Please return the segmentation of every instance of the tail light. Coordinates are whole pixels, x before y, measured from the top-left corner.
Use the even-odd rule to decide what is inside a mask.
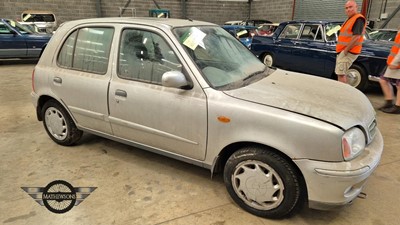
[[[33,69],[32,74],[32,91],[35,92],[34,78],[35,70],[36,69]]]

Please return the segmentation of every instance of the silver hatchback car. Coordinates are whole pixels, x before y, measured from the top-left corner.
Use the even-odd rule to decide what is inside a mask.
[[[227,189],[233,200],[244,209],[255,215],[270,218],[279,218],[291,215],[305,204],[312,208],[328,209],[348,204],[359,195],[367,179],[378,165],[383,151],[383,139],[376,125],[375,111],[365,95],[348,85],[322,78],[267,67],[237,40],[217,25],[204,22],[188,20],[148,18],[100,18],[67,22],[59,28],[44,51],[32,75],[32,97],[39,121],[43,121],[44,127],[52,140],[61,145],[72,145],[78,142],[84,131],[171,157],[209,169],[213,173],[222,172]]]

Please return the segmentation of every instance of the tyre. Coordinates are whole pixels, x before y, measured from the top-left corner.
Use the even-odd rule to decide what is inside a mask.
[[[83,132],[77,128],[74,122],[68,113],[63,106],[54,100],[48,100],[44,105],[42,109],[42,115],[44,127],[46,131],[53,141],[61,145],[68,146],[75,144],[82,136]]]
[[[268,66],[268,67],[272,67],[274,63],[273,55],[269,53],[265,53],[263,56],[263,60],[262,60],[264,64]]]
[[[361,91],[365,91],[368,86],[368,77],[365,71],[361,66],[354,64],[350,67],[350,68],[347,74],[347,83],[352,86],[360,90]]]
[[[244,148],[232,154],[225,165],[224,172],[224,181],[230,195],[237,204],[245,210],[257,216],[275,219],[290,216],[292,212],[302,207],[305,199],[301,194],[305,191],[305,187],[304,183],[294,167],[294,166],[281,156],[273,152],[254,146]]]

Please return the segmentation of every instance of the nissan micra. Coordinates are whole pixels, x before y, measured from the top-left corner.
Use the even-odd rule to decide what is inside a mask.
[[[32,74],[32,97],[39,121],[43,121],[44,127],[51,139],[58,144],[68,146],[76,144],[84,131],[138,147],[209,169],[212,173],[222,172],[227,190],[234,201],[246,211],[261,217],[279,218],[291,215],[303,206],[319,209],[330,209],[350,203],[360,194],[368,178],[378,166],[383,150],[383,138],[377,126],[375,112],[366,96],[351,86],[330,80],[293,72],[267,67],[237,40],[217,25],[205,22],[188,20],[148,18],[99,18],[67,22],[60,26],[44,51]]]

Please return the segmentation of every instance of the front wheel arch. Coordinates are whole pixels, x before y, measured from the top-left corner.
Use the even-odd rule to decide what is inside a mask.
[[[295,163],[291,159],[281,152],[266,146],[255,144],[247,144],[236,150],[230,153],[229,157],[226,155],[220,158],[228,158],[225,163],[224,174],[224,179],[228,192],[234,201],[243,209],[257,216],[269,218],[281,218],[290,216],[302,209],[307,203],[308,197],[306,184],[303,176],[300,170]],[[279,182],[283,189],[278,191],[285,196],[280,201],[276,206],[275,202],[270,206],[254,206],[260,203],[259,202],[253,203],[246,200],[249,192],[243,191],[239,191],[235,186],[236,173],[238,168],[243,166],[243,163],[258,165],[265,168],[271,166],[274,176],[280,177],[283,181]],[[264,197],[268,197],[267,193]]]
[[[264,52],[264,53],[260,55],[262,56],[260,58],[261,62],[262,62],[269,67],[271,67],[275,66],[275,61],[274,54],[273,54],[269,52]]]

